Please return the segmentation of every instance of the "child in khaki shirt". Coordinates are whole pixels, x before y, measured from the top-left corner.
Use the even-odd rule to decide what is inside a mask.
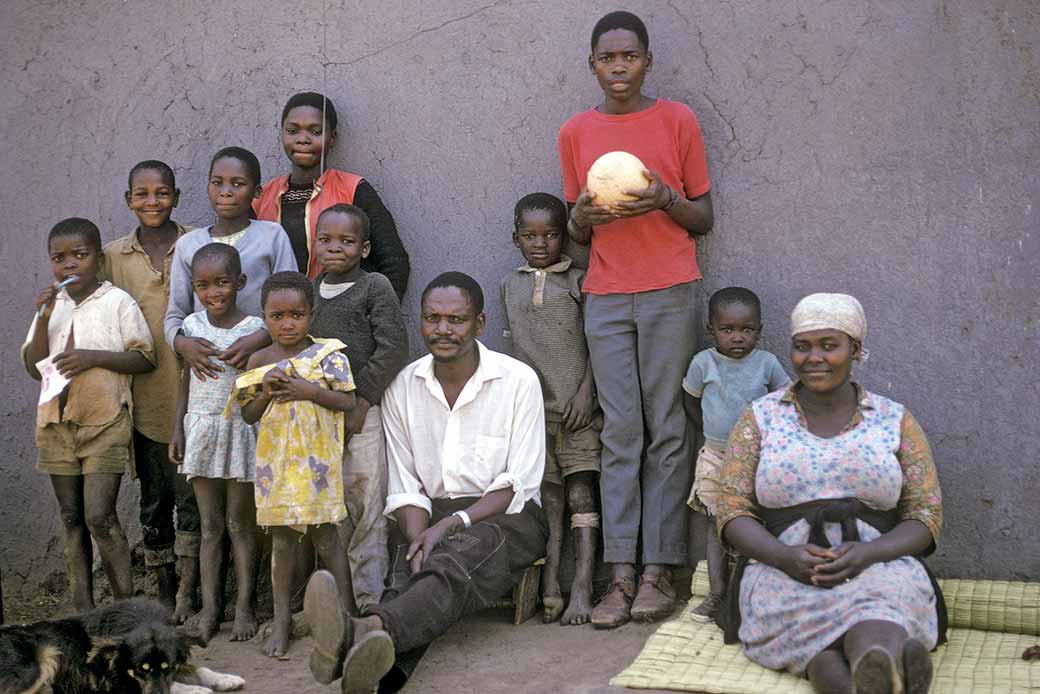
[[[168,460],[168,446],[172,436],[175,398],[180,382],[180,366],[177,356],[164,340],[163,325],[168,303],[171,267],[175,242],[188,230],[170,218],[179,198],[174,172],[162,161],[148,160],[136,164],[130,171],[125,199],[139,223],[129,234],[105,245],[103,276],[133,297],[144,315],[155,347],[156,367],[154,371],[134,378],[132,383],[133,407],[133,470],[140,482],[139,515],[146,568],[155,575],[160,601],[175,609],[175,621],[182,622],[194,611],[199,569],[200,519],[197,504],[190,485]],[[176,507],[176,531],[173,523]]]

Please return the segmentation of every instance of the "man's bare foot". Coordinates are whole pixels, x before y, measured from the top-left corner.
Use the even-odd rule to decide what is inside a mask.
[[[580,585],[576,582],[572,587],[572,591],[570,595],[569,603],[566,611],[563,615],[560,622],[562,626],[573,625],[583,625],[589,623],[593,607],[592,600],[592,593],[591,584],[587,585]]]
[[[249,641],[255,636],[258,629],[258,623],[254,611],[251,607],[247,608],[238,607],[236,610],[230,641],[234,642]]]
[[[564,610],[565,602],[564,598],[558,592],[555,594],[543,594],[542,598],[543,608],[543,623],[551,623],[559,619]]]
[[[204,610],[198,614],[193,625],[207,643],[215,634],[219,632],[220,624],[219,615],[214,611]]]
[[[272,622],[272,632],[262,648],[262,652],[269,657],[278,658],[282,657],[288,652],[291,635],[292,623],[292,618],[286,620],[276,619]]]

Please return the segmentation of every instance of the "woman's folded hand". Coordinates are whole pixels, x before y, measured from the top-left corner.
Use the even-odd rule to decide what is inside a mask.
[[[870,550],[870,543],[858,542],[846,542],[834,548],[825,550],[828,561],[814,566],[811,584],[824,588],[831,588],[851,580],[876,561]]]
[[[831,551],[812,544],[785,546],[774,564],[774,565],[795,580],[810,585],[815,585],[813,580],[817,575],[815,569],[831,559]]]

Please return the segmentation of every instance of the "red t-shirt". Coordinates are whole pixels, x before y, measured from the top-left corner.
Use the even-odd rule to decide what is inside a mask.
[[[636,156],[665,183],[687,198],[699,197],[710,189],[702,137],[695,115],[687,105],[659,98],[654,106],[636,113],[621,115],[607,115],[591,109],[571,117],[560,130],[558,144],[566,201],[575,203],[586,183],[587,172],[596,159],[609,151],[624,150]],[[665,212],[656,210],[640,217],[617,220],[609,224],[593,228],[589,267],[582,291],[593,294],[634,293],[665,288],[701,278],[696,258],[695,240]]]

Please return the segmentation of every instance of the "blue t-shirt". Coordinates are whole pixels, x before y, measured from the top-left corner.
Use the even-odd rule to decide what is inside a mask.
[[[724,447],[732,428],[745,408],[754,400],[791,383],[790,378],[773,353],[756,349],[743,358],[735,359],[722,355],[714,347],[697,353],[692,360],[682,384],[684,390],[692,396],[701,399],[705,440],[717,447]]]

